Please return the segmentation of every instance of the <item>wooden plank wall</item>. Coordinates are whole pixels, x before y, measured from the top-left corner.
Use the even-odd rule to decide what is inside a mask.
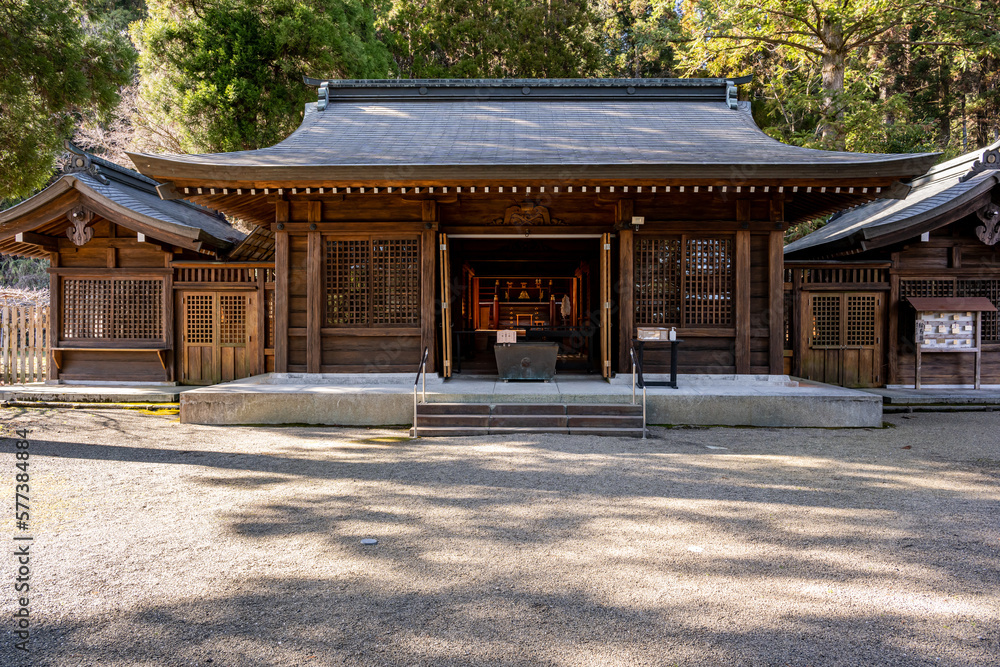
[[[9,385],[44,381],[47,377],[48,363],[47,358],[50,310],[48,305],[32,305],[3,303],[0,307],[0,384]]]
[[[973,233],[978,221],[975,216],[971,216],[932,233],[928,242],[913,240],[893,255],[894,263],[892,271],[893,296],[902,290],[898,283],[915,280],[1000,280],[1000,247],[984,245]],[[895,347],[889,358],[890,378],[886,381],[891,384],[912,384],[915,380],[915,354],[913,342],[913,310],[901,295],[895,309],[898,313],[894,319],[890,305],[890,335]],[[921,382],[923,386],[939,384],[973,384],[975,372],[975,354],[922,354]],[[982,345],[981,380],[983,384],[1000,384],[1000,342],[984,340]]]

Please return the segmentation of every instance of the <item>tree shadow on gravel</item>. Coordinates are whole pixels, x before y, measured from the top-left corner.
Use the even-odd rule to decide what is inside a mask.
[[[262,552],[291,549],[303,559],[322,557],[327,577],[208,578],[204,597],[176,603],[147,603],[112,614],[74,609],[40,621],[33,664],[108,664],[323,665],[639,664],[774,665],[963,665],[1000,663],[1000,631],[980,613],[1000,588],[996,517],[1000,511],[991,468],[925,457],[801,448],[769,452],[745,446],[731,429],[726,451],[706,449],[720,434],[680,433],[645,442],[572,438],[403,442],[391,447],[338,440],[325,447],[296,446],[297,431],[275,429],[289,445],[274,453],[189,450],[32,440],[32,456],[178,466],[192,493],[213,492],[219,541],[239,541],[256,574],[270,568]],[[963,612],[941,610],[955,595],[968,602]],[[362,536],[380,537],[375,550],[359,547]],[[818,613],[836,596],[842,613]],[[775,589],[788,597],[775,613]],[[940,623],[943,618],[961,625],[958,631]],[[872,612],[884,595],[884,613]],[[802,442],[821,438],[805,431]]]
[[[887,613],[872,618],[802,615],[767,623],[748,615],[708,621],[708,615],[732,615],[734,610],[710,605],[679,604],[666,600],[652,609],[602,604],[579,592],[557,594],[523,591],[501,580],[477,580],[436,592],[386,593],[362,576],[337,580],[260,578],[245,580],[230,594],[175,603],[141,606],[114,617],[83,614],[61,622],[41,621],[32,639],[32,665],[274,665],[428,665],[449,667],[463,665],[873,665],[896,666],[989,664],[989,647],[996,647],[998,629],[986,628],[983,640],[924,655],[914,648],[952,639],[946,634],[918,637],[908,618]],[[2,664],[15,664],[8,641],[3,643],[0,653]]]
[[[375,582],[355,577],[338,580],[257,578],[241,582],[239,589],[221,597],[205,597],[175,604],[153,604],[132,609],[117,617],[82,614],[68,622],[40,622],[32,641],[32,662],[37,665],[149,664],[164,665],[444,665],[577,665],[600,664],[639,665],[939,665],[986,664],[999,636],[995,627],[983,631],[987,635],[976,643],[921,655],[918,647],[949,639],[948,635],[916,637],[908,618],[887,613],[874,618],[804,615],[780,619],[770,625],[720,606],[676,604],[666,600],[652,609],[602,604],[577,591],[560,594],[525,592],[498,580],[477,581],[435,592],[383,593]],[[13,664],[8,641],[0,649],[3,664]],[[715,622],[706,619],[714,614],[732,617]]]

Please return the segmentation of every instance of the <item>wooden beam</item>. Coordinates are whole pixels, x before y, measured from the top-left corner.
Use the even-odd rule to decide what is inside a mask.
[[[436,256],[437,258],[436,233],[435,228],[438,222],[438,211],[436,202],[425,200],[422,204],[422,218],[427,228],[422,232],[421,239],[421,344],[420,354],[426,346],[429,350],[427,372],[436,372],[436,362],[435,327],[436,319],[435,296]]]
[[[802,312],[802,301],[803,297],[801,280],[802,276],[801,269],[795,267],[792,272],[792,290],[791,337],[793,353],[792,372],[794,376],[801,377],[802,373],[801,369],[802,357],[805,349],[800,333],[803,329]]]
[[[898,332],[900,296],[900,276],[894,272],[890,274],[890,291],[888,307],[887,345],[882,348],[887,350],[888,365],[887,384],[897,384],[899,380],[899,367]],[[891,257],[894,266],[898,266],[899,253],[892,253]]]
[[[38,246],[50,252],[57,252],[59,247],[57,238],[32,232],[20,232],[15,235],[15,241],[18,243],[24,243]]]
[[[275,323],[275,373],[288,373],[288,349],[289,341],[288,337],[289,297],[289,268],[290,252],[288,231],[275,231]],[[288,219],[288,201],[278,201],[276,205],[275,220],[280,223]]]
[[[61,336],[60,321],[60,276],[53,272],[50,276],[50,291],[49,318],[47,335],[48,347],[56,347]],[[61,361],[57,354],[53,352],[52,357],[53,363],[49,364],[47,380],[54,382],[58,381]],[[56,261],[51,266],[58,266],[59,253],[52,253],[52,258]]]
[[[784,244],[782,231],[775,230],[769,233],[769,305],[770,315],[769,328],[769,358],[770,374],[777,375],[783,374],[784,356],[784,301],[783,250]]]
[[[735,347],[735,362],[737,374],[750,374],[750,346],[751,324],[750,296],[751,286],[750,245],[750,231],[740,230],[736,232],[735,281],[734,293],[735,301],[735,324],[736,328]]]
[[[631,367],[629,352],[630,342],[633,336],[635,315],[634,304],[634,237],[633,230],[629,228],[623,228],[618,232],[619,250],[619,278],[617,288],[619,324],[619,348],[618,373],[628,372]],[[628,217],[631,218],[631,206],[628,206]]]
[[[768,261],[770,326],[769,345],[769,358],[770,374],[775,375],[783,374],[784,358],[784,274],[783,253],[784,203],[783,199],[773,198],[770,201],[770,220],[775,225],[769,236],[769,257]]]
[[[307,295],[307,373],[320,373],[322,349],[322,336],[320,330],[323,322],[323,281],[324,273],[322,263],[322,238],[320,232],[308,232],[307,259],[307,283],[306,287]]]

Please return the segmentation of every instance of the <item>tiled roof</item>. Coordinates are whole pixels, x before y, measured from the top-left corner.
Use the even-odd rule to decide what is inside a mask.
[[[978,150],[933,167],[924,175],[914,180],[909,194],[903,200],[879,200],[856,207],[834,216],[825,226],[785,247],[785,256],[818,255],[855,249],[862,250],[877,247],[879,237],[910,229],[917,235],[938,223],[943,225],[952,221],[948,214],[989,190],[1000,181],[1000,171],[994,169],[972,172],[973,166],[985,152]],[[1000,146],[999,141],[986,149],[986,152],[997,150]]]
[[[146,225],[191,240],[192,244],[204,244],[206,249],[221,250],[243,240],[244,234],[235,229],[218,214],[198,205],[182,200],[163,201],[158,195],[156,182],[139,173],[83,152],[72,146],[72,151],[86,163],[85,167],[67,166],[64,174],[45,190],[7,210],[0,212],[0,236],[4,234],[4,229],[16,225],[19,218],[45,203],[53,193],[73,188],[118,207]],[[127,220],[120,222],[128,226]]]
[[[865,154],[813,150],[787,145],[770,138],[755,125],[747,103],[735,104],[733,83],[722,79],[693,80],[599,80],[591,85],[560,81],[470,82],[322,82],[320,103],[307,104],[301,126],[285,140],[269,148],[220,154],[164,156],[131,155],[138,169],[156,178],[221,178],[264,179],[309,180],[363,178],[400,181],[432,176],[457,179],[474,175],[511,178],[541,175],[551,178],[642,177],[703,177],[749,179],[760,177],[808,177],[824,170],[839,170],[841,176],[908,178],[923,171],[934,161],[931,155]]]
[[[228,261],[243,261],[247,262],[272,260],[274,256],[274,232],[262,226],[257,226],[241,243],[232,250],[227,258]]]

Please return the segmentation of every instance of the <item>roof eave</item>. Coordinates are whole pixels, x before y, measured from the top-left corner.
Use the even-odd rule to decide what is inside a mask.
[[[569,164],[485,165],[303,165],[291,166],[193,162],[171,157],[140,154],[128,154],[139,171],[155,180],[237,186],[264,183],[285,185],[359,182],[404,184],[430,181],[483,182],[500,180],[519,181],[542,179],[571,183],[576,181],[653,179],[658,180],[731,182],[736,185],[767,181],[803,182],[817,179],[856,182],[867,180],[891,181],[912,178],[925,172],[937,159],[937,154],[908,155],[895,159],[850,163],[763,163],[753,164],[697,163],[606,165]],[[734,178],[734,166],[739,170]]]

